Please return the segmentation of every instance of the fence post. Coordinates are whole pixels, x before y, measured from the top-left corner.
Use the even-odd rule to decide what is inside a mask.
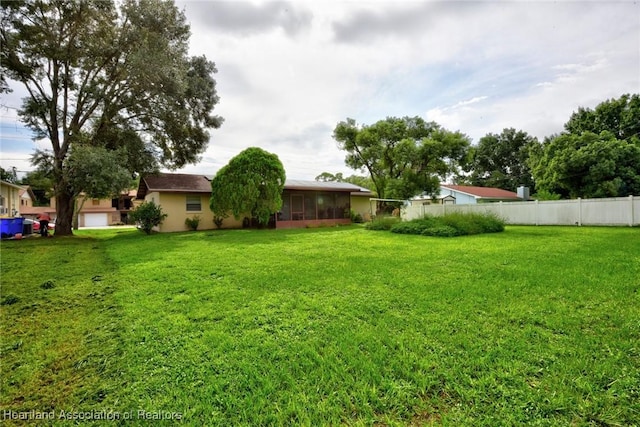
[[[534,220],[536,226],[540,225],[539,224],[539,200],[536,199],[535,201],[535,205]]]
[[[633,227],[634,223],[634,196],[632,195],[629,196],[630,211],[630,215],[629,226],[632,227]]]
[[[578,226],[582,226],[582,200],[580,197],[577,199],[578,213]]]

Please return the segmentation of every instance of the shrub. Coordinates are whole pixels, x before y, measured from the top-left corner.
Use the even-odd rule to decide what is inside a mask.
[[[196,231],[199,225],[200,221],[200,217],[197,215],[193,216],[195,217],[185,219],[185,225],[190,229],[193,231]]]
[[[392,233],[403,234],[420,234],[423,228],[418,222],[409,221],[407,222],[400,222],[392,225],[390,230]]]
[[[361,214],[354,212],[356,211],[351,210],[350,213],[350,217],[352,222],[355,223],[362,223],[364,222],[363,218]]]
[[[435,226],[438,224],[435,217],[429,216],[425,216],[425,217],[411,221],[401,222],[393,225],[390,232],[401,234],[413,234],[417,235],[422,234],[423,231],[427,229]]]
[[[484,233],[502,232],[505,228],[505,224],[504,220],[493,214],[484,214],[480,220],[482,224]]]
[[[151,234],[153,227],[160,225],[167,216],[167,214],[163,213],[161,207],[152,202],[145,202],[129,213],[129,217],[136,223],[139,224],[139,228],[147,234]]]
[[[425,236],[446,237],[453,237],[461,235],[459,230],[455,229],[456,228],[446,225],[436,225],[436,226],[429,228],[423,230],[421,234]]]
[[[442,224],[456,229],[462,235],[470,235],[482,233],[482,226],[478,220],[478,215],[453,212],[440,217]]]
[[[504,231],[504,221],[492,214],[456,213],[451,213],[444,216],[428,216],[410,221],[396,223],[392,223],[390,228],[391,232],[401,234],[409,234],[429,236],[447,237]],[[370,229],[383,230],[388,228],[379,227],[374,228],[366,227]]]
[[[214,223],[219,230],[220,228],[221,230],[224,218],[225,217],[218,216],[214,216]]]
[[[370,222],[366,224],[365,228],[368,230],[381,231],[379,230],[386,231],[390,230],[393,225],[399,223],[400,219],[396,217],[385,216],[381,216],[375,218]]]

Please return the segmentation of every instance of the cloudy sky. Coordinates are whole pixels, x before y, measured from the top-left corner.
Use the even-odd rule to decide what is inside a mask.
[[[338,122],[350,117],[363,124],[371,124],[388,116],[419,116],[468,135],[475,142],[489,132],[497,133],[510,126],[540,138],[559,132],[573,111],[581,106],[594,108],[601,101],[640,91],[640,3],[636,1],[381,1],[177,1],[192,25],[191,54],[205,55],[216,63],[220,102],[215,111],[226,120],[220,129],[212,131],[210,145],[199,164],[184,168],[181,172],[213,174],[239,152],[254,145],[279,155],[290,178],[311,179],[323,172],[357,174],[344,165],[345,153],[338,149],[331,133]],[[29,170],[28,155],[41,143],[32,141],[14,115],[19,102],[16,93],[2,96],[0,112],[2,139],[1,166]]]

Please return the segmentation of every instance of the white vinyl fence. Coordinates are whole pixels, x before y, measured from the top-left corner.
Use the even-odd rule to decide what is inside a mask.
[[[640,197],[636,196],[614,198],[564,200],[550,201],[506,202],[456,205],[457,204],[438,204],[424,205],[420,201],[402,209],[401,216],[404,221],[419,218],[426,214],[433,215],[440,215],[451,212],[493,213],[505,220],[507,224],[536,225],[580,225],[623,226],[640,226]]]

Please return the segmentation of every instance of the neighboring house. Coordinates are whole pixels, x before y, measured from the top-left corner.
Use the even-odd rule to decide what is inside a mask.
[[[135,205],[135,201],[137,194],[137,189],[134,189],[122,194],[117,198],[112,198],[112,207],[118,210],[120,215],[119,223],[120,222],[124,224],[129,224],[128,215],[130,211],[134,209]]]
[[[503,202],[522,201],[523,199],[519,197],[517,193],[510,191],[497,188],[459,185],[451,185],[445,184],[440,186],[440,193],[434,202],[428,195],[421,195],[416,197],[411,200],[412,204],[431,204],[435,203],[440,204],[475,204],[480,203]]]
[[[120,223],[120,213],[116,208],[112,206],[112,199],[102,199],[92,198],[81,195],[77,200],[77,205],[79,209],[78,216],[78,227],[101,227],[108,226],[113,224]],[[52,204],[55,204],[55,198],[52,198]]]
[[[441,185],[440,194],[441,197],[450,196],[455,197],[455,204],[471,204],[493,202],[503,202],[522,201],[515,192],[514,192],[498,188],[473,186],[453,185]]]
[[[456,204],[456,198],[451,195],[443,195],[445,196],[439,195],[434,198],[428,195],[423,195],[415,197],[411,201],[412,205],[420,204],[425,205],[440,204],[438,205],[447,204]]]
[[[132,192],[124,193],[119,198],[109,199],[99,199],[80,196],[77,201],[80,210],[78,214],[78,227],[99,227],[112,225],[126,222],[128,212],[133,208],[133,199],[135,196],[135,190]],[[35,220],[42,213],[48,213],[55,222],[56,212],[56,198],[52,197],[48,206],[35,207],[31,205],[27,205],[21,206],[20,212],[21,216]]]
[[[24,190],[21,186],[4,181],[0,181],[0,217],[5,218],[12,217],[16,217],[20,215],[20,192]]]
[[[274,216],[273,224],[277,228],[284,228],[314,226],[344,223],[350,223],[350,210],[359,213],[364,217],[369,215],[369,198],[374,196],[369,190],[347,183],[287,180],[284,185],[282,210]],[[200,219],[199,229],[211,229],[216,228],[213,222],[213,214],[209,208],[209,202],[211,195],[211,179],[203,175],[181,174],[168,174],[162,173],[141,178],[136,198],[159,204],[167,217],[157,229],[161,232],[186,231],[185,219],[198,215]],[[243,227],[244,218],[236,219],[231,215],[223,220],[223,228],[238,228]]]
[[[19,193],[20,201],[20,214],[22,215],[24,211],[29,209],[33,207],[36,197],[32,190],[30,186],[21,186],[22,188]]]

